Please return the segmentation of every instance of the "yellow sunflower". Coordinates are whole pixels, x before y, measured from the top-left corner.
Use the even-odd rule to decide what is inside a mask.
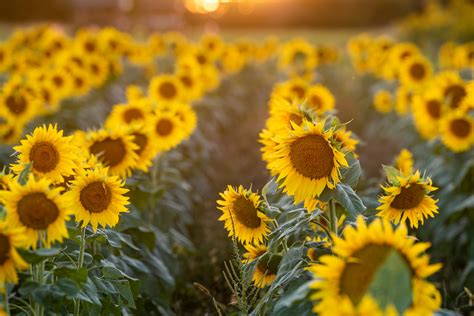
[[[63,178],[74,174],[74,169],[76,165],[74,161],[78,153],[77,147],[72,144],[71,137],[65,137],[62,130],[58,131],[56,125],[52,125],[46,126],[44,125],[35,129],[31,135],[27,135],[26,139],[21,141],[21,145],[14,147],[15,151],[19,153],[16,164],[11,166],[12,171],[19,175],[30,163],[32,172],[37,176],[47,178],[54,182],[61,182]]]
[[[126,98],[129,103],[131,103],[134,101],[140,100],[146,97],[145,96],[143,89],[139,86],[135,85],[128,85],[126,89]]]
[[[249,263],[255,260],[258,260],[254,271],[252,276],[252,280],[255,286],[262,288],[266,286],[271,284],[276,278],[278,270],[278,266],[281,261],[282,257],[279,255],[274,255],[270,254],[262,256],[268,252],[267,248],[264,244],[260,244],[255,246],[251,244],[244,245],[247,252],[243,256],[244,260],[242,261],[245,263]]]
[[[318,85],[313,86],[306,91],[306,100],[307,100],[306,104],[314,111],[321,116],[325,113],[330,111],[334,109],[335,105],[335,99],[332,93],[327,88],[323,86],[318,84]]]
[[[411,227],[418,228],[419,222],[423,225],[426,218],[435,216],[438,212],[437,200],[434,200],[430,195],[431,192],[436,190],[437,188],[433,186],[430,178],[425,179],[420,177],[420,172],[416,171],[415,173],[405,176],[401,174],[394,179],[388,179],[393,182],[386,186],[381,186],[385,193],[378,201],[382,204],[376,208],[379,212],[377,215],[398,224],[401,220],[402,224],[408,219]]]
[[[17,269],[21,270],[29,268],[28,265],[18,253],[16,248],[24,248],[28,246],[28,244],[23,228],[12,228],[7,226],[6,222],[2,220],[0,223],[0,292],[3,292],[5,283],[10,283],[17,284],[18,282]]]
[[[315,302],[313,311],[322,316],[331,315],[372,315],[376,316],[401,314],[406,316],[425,315],[430,315],[440,307],[441,299],[439,292],[425,279],[440,269],[440,264],[429,265],[429,257],[423,252],[429,247],[429,243],[416,243],[414,238],[407,237],[407,229],[403,224],[394,230],[388,221],[379,218],[367,225],[361,216],[357,218],[357,228],[348,225],[344,231],[344,239],[333,235],[333,249],[334,255],[325,255],[320,258],[320,263],[312,265],[307,269],[318,279],[309,286],[316,291],[310,296]],[[379,287],[372,287],[380,273],[393,260],[399,261],[410,274],[410,278],[399,280],[401,286],[405,286],[411,289],[411,300],[406,304],[395,307],[393,293],[388,290],[391,284],[383,284],[388,287],[385,291]],[[383,295],[382,301],[377,299]]]
[[[394,104],[392,97],[392,95],[389,91],[385,90],[379,90],[374,96],[374,106],[377,111],[384,114],[389,113],[393,110]]]
[[[427,80],[431,77],[432,73],[432,67],[430,63],[426,58],[418,55],[407,58],[400,66],[400,80],[402,85],[414,88],[418,88],[427,82]]]
[[[5,84],[1,93],[0,94],[0,108],[2,108],[2,113],[5,113],[11,121],[19,122],[23,124],[31,120],[37,114],[41,104],[40,105],[41,100],[38,98],[36,98],[29,93],[23,89],[9,89],[8,84]]]
[[[154,116],[152,121],[153,132],[158,151],[164,151],[169,150],[175,147],[181,143],[185,136],[184,124],[181,118],[177,114],[172,111],[157,111]]]
[[[30,175],[24,186],[16,182],[11,182],[9,191],[1,191],[1,195],[7,211],[6,222],[11,227],[21,227],[25,229],[24,235],[27,239],[28,245],[34,248],[38,247],[38,241],[41,234],[41,242],[48,247],[55,241],[62,242],[63,239],[68,237],[66,222],[69,218],[70,212],[60,188],[50,188],[51,183],[46,177],[39,180],[35,180],[34,176]]]
[[[474,120],[471,116],[463,111],[458,110],[452,112],[448,114],[442,119],[440,124],[441,138],[443,144],[451,150],[455,152],[461,152],[469,150],[473,146],[474,142]]]
[[[278,95],[290,101],[295,100],[301,102],[305,100],[306,96],[306,92],[310,86],[308,81],[302,78],[296,77],[284,82],[279,83],[274,86],[272,93],[272,97]]]
[[[129,126],[130,130],[130,134],[134,137],[133,142],[139,147],[134,151],[138,156],[137,162],[135,168],[139,169],[145,172],[148,172],[149,168],[152,164],[152,160],[158,153],[156,141],[151,123],[149,117],[147,120],[141,123],[135,123]]]
[[[401,172],[403,176],[408,176],[413,173],[413,170],[414,162],[412,153],[408,150],[404,148],[405,149],[402,149],[398,155],[395,160],[395,167]]]
[[[149,95],[152,100],[156,102],[159,107],[165,107],[171,103],[183,100],[184,96],[184,88],[182,83],[177,76],[167,74],[163,75],[155,76],[151,81],[149,87]]]
[[[401,85],[397,88],[396,93],[396,98],[395,109],[398,115],[403,116],[407,115],[411,109],[411,105],[413,96],[413,92],[412,91],[409,87]]]
[[[352,136],[352,131],[347,130],[346,126],[345,125],[338,129],[334,132],[334,136],[336,140],[337,141],[341,143],[342,148],[350,152],[355,153],[356,148],[359,143],[359,140],[353,137]]]
[[[441,73],[436,76],[435,81],[442,92],[446,102],[451,109],[457,109],[460,105],[462,101],[467,95],[467,90],[466,85],[464,81],[457,72],[451,71],[446,71]]]
[[[176,103],[171,106],[170,112],[175,114],[180,120],[182,124],[181,126],[183,133],[183,139],[188,139],[193,133],[197,126],[197,122],[198,118],[196,113],[190,104],[186,103]]]
[[[230,237],[234,236],[239,241],[244,244],[251,243],[262,243],[269,231],[268,223],[270,220],[260,209],[261,200],[259,195],[248,190],[240,186],[236,189],[229,185],[223,193],[219,193],[222,199],[217,201],[217,208],[223,212],[223,215],[219,217],[219,221],[225,221],[224,225],[228,232]]]
[[[114,227],[119,221],[120,213],[129,211],[126,206],[129,204],[129,198],[124,195],[129,191],[124,186],[124,182],[117,177],[108,175],[107,168],[96,167],[98,168],[80,171],[70,185],[70,190],[65,193],[65,198],[70,206],[74,211],[75,220],[82,223],[82,228],[90,224],[95,232],[99,225],[104,228],[107,226]]]
[[[443,100],[443,96],[439,90],[435,88],[429,89],[423,94],[418,94],[414,96],[412,110],[414,122],[415,126],[422,137],[429,140],[437,136],[439,132],[439,123],[445,111],[446,113],[446,107]]]
[[[105,124],[106,127],[112,128],[115,126],[125,125],[129,125],[134,122],[145,122],[146,118],[150,116],[152,111],[151,105],[146,98],[134,100],[126,104],[118,104],[113,106],[112,110],[106,119]]]
[[[190,71],[179,71],[176,75],[182,84],[185,91],[183,99],[190,102],[194,101],[200,98],[203,94],[204,89],[202,84],[199,79],[199,75],[194,72]]]
[[[272,152],[269,156],[269,161],[267,167],[271,172],[278,175],[278,181],[286,193],[294,196],[295,203],[300,203],[306,199],[318,197],[326,187],[333,189],[336,184],[340,182],[340,167],[348,167],[348,163],[343,153],[336,148],[333,144],[333,129],[325,130],[324,126],[325,122],[321,121],[315,124],[306,121],[300,126],[293,124],[294,131],[286,133],[281,133],[272,139],[278,144],[270,148]]]
[[[135,151],[140,147],[133,142],[134,136],[130,134],[126,127],[122,126],[111,129],[101,129],[97,131],[89,131],[83,140],[84,145],[82,147],[86,149],[90,155],[94,155],[103,163],[105,167],[109,167],[109,171],[112,175],[116,175],[122,177],[128,177],[131,173],[131,169],[135,167],[138,159],[138,156]]]

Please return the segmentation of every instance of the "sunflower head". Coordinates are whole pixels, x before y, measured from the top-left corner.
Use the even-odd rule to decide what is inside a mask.
[[[412,153],[407,149],[403,148],[395,159],[395,167],[403,174],[401,175],[407,176],[413,173],[413,170],[414,162]]]
[[[149,90],[149,97],[156,102],[158,106],[166,106],[171,103],[182,100],[184,96],[184,88],[182,82],[176,76],[172,75],[161,75],[153,78],[150,83]]]
[[[441,120],[440,125],[441,139],[444,145],[454,152],[461,152],[469,150],[474,144],[474,118],[460,109],[461,110],[454,111],[448,114]]]
[[[28,244],[27,238],[24,234],[24,229],[20,228],[11,228],[3,219],[0,223],[0,292],[3,292],[5,283],[11,283],[15,284],[18,283],[18,278],[16,270],[22,270],[28,268],[28,265],[18,253],[17,249],[22,248],[26,248]]]
[[[384,114],[389,113],[393,110],[394,104],[392,94],[387,90],[379,90],[374,96],[374,106],[377,111]]]

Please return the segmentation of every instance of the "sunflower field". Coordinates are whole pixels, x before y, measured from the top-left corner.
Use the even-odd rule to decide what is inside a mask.
[[[178,27],[162,31],[67,23],[0,24],[0,315],[360,315],[453,316],[474,314],[474,4],[467,0],[425,2],[422,10],[411,10],[389,26],[339,29],[219,29],[213,23],[207,32]],[[201,2],[204,16],[219,8],[219,1],[183,1],[189,10]]]

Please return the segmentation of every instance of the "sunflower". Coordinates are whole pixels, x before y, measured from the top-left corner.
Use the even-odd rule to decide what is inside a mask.
[[[147,118],[151,115],[152,109],[150,104],[147,99],[143,98],[138,100],[130,101],[126,104],[118,104],[113,106],[112,110],[106,119],[105,126],[112,128],[115,126],[125,125],[129,125],[134,122],[145,122]]]
[[[464,81],[457,72],[451,71],[445,71],[436,76],[435,81],[442,92],[445,100],[451,109],[457,109],[467,94],[467,90],[466,85]]]
[[[446,111],[446,106],[443,101],[443,97],[439,90],[440,89],[433,88],[422,94],[418,94],[414,96],[412,110],[414,122],[415,126],[422,137],[429,140],[437,136],[439,132],[439,125],[443,115]]]
[[[74,174],[74,169],[76,166],[74,161],[79,150],[71,142],[72,137],[65,137],[62,130],[58,131],[56,125],[43,126],[35,128],[31,135],[27,135],[26,139],[21,141],[21,145],[14,147],[15,151],[19,153],[16,164],[11,166],[12,171],[19,175],[30,163],[32,172],[38,176],[47,178],[54,182],[61,182],[63,178]]]
[[[270,130],[275,132],[288,129],[292,129],[292,124],[301,125],[305,118],[305,114],[300,107],[296,101],[291,102],[277,95],[270,102],[270,115],[266,122],[266,127]]]
[[[10,283],[17,284],[18,282],[17,269],[27,269],[28,265],[18,253],[16,248],[24,248],[28,246],[28,244],[23,228],[11,228],[7,226],[6,222],[2,220],[0,223],[0,292],[4,292],[4,287],[5,283]]]
[[[164,107],[171,103],[182,100],[184,97],[184,88],[182,82],[176,76],[172,75],[162,75],[156,76],[151,80],[149,87],[149,95],[153,101],[155,101],[159,107]]]
[[[273,173],[279,175],[277,180],[280,182],[280,187],[284,187],[284,191],[290,195],[294,195],[295,203],[299,203],[308,198],[314,198],[319,196],[326,187],[333,189],[336,184],[340,182],[340,167],[348,167],[347,161],[343,153],[337,149],[333,144],[333,129],[325,130],[324,126],[325,122],[321,121],[315,124],[306,121],[300,126],[293,125],[294,130],[285,134],[282,133],[273,139],[278,144],[271,148],[272,152],[267,167]]]
[[[131,173],[131,169],[135,167],[138,159],[138,156],[135,151],[140,147],[133,142],[134,136],[130,134],[127,128],[122,126],[111,129],[101,129],[97,131],[88,132],[83,141],[83,147],[87,150],[89,154],[94,155],[107,167],[109,167],[109,171],[112,175],[116,175],[122,177],[128,177]]]
[[[169,150],[175,147],[181,143],[185,136],[184,124],[182,118],[172,111],[158,111],[154,116],[152,120],[152,124],[154,137],[157,145],[157,149],[161,151]]]
[[[458,110],[452,112],[448,114],[442,119],[440,124],[441,138],[443,144],[451,150],[455,152],[461,152],[469,150],[473,146],[474,142],[474,119],[467,114],[462,111]]]
[[[190,102],[194,101],[198,99],[202,96],[203,92],[203,86],[199,79],[199,76],[195,73],[191,71],[179,71],[176,75],[181,82],[186,92],[184,98],[186,100]]]
[[[95,232],[99,225],[105,228],[106,226],[113,227],[119,222],[120,213],[128,211],[126,205],[129,204],[129,198],[124,195],[129,191],[124,186],[124,182],[117,177],[108,175],[108,168],[96,167],[98,168],[80,171],[72,182],[69,191],[65,193],[65,198],[74,211],[75,220],[82,223],[82,228],[90,224]]]
[[[55,241],[62,242],[63,239],[68,237],[66,222],[69,218],[70,213],[68,207],[60,188],[50,188],[51,183],[46,177],[36,181],[34,177],[31,173],[25,185],[21,185],[16,182],[11,182],[9,191],[1,191],[1,195],[7,211],[6,222],[11,227],[21,227],[25,229],[24,234],[28,242],[28,246],[37,248],[39,236],[44,232],[46,236],[41,236],[41,241],[48,247]]]
[[[414,162],[412,153],[408,150],[404,148],[405,149],[402,149],[398,155],[395,160],[395,167],[401,172],[403,176],[408,176],[413,173],[413,170]]]
[[[408,219],[411,227],[418,228],[419,222],[423,225],[425,218],[432,217],[438,213],[437,201],[430,196],[430,192],[435,191],[437,188],[433,186],[430,178],[425,179],[420,177],[420,171],[414,173],[407,176],[400,174],[394,179],[388,179],[392,182],[387,186],[381,186],[385,193],[378,201],[382,204],[376,208],[380,211],[377,215],[398,224],[400,221],[404,223]]]
[[[275,85],[271,96],[279,95],[279,96],[291,101],[295,100],[301,102],[305,100],[306,96],[306,92],[310,87],[308,81],[302,78],[296,77],[284,82],[279,83]]]
[[[69,73],[64,69],[57,67],[47,72],[45,76],[44,81],[48,83],[55,89],[55,93],[61,98],[68,97],[71,93],[74,87],[74,83]]]
[[[110,70],[109,65],[106,59],[97,55],[89,55],[85,60],[85,69],[87,72],[92,86],[97,87],[101,86],[105,82],[109,76],[110,72],[108,71]]]
[[[394,105],[393,102],[392,96],[390,92],[386,90],[379,90],[374,96],[374,106],[377,111],[384,114],[389,113],[392,111]]]
[[[424,57],[418,55],[416,56],[410,57],[403,62],[400,67],[400,80],[402,85],[414,88],[418,88],[425,83],[431,77],[432,73],[432,67],[429,61]]]
[[[156,156],[157,152],[157,147],[156,140],[154,136],[152,125],[150,123],[150,118],[141,123],[135,123],[129,126],[130,130],[130,134],[134,137],[133,142],[139,147],[134,151],[138,155],[138,159],[135,168],[139,169],[145,172],[147,172],[152,164],[152,159]]]
[[[182,123],[183,139],[188,139],[193,133],[197,126],[197,122],[198,118],[196,113],[190,104],[186,103],[179,103],[171,105],[170,112],[175,114],[179,119]]]
[[[8,117],[12,121],[19,122],[23,124],[29,121],[34,117],[35,117],[40,107],[40,99],[36,98],[29,93],[24,89],[9,89],[8,83],[3,86],[3,90],[0,94],[0,108],[2,108],[2,113],[4,112]]]
[[[332,93],[325,87],[321,85],[315,85],[310,88],[306,91],[306,95],[307,105],[314,111],[321,116],[325,113],[334,109],[335,103],[335,99]]]
[[[267,254],[268,250],[264,244],[260,244],[255,246],[251,244],[244,245],[247,252],[243,256],[244,260],[242,261],[245,263],[249,263],[258,260],[254,271],[252,276],[252,280],[255,286],[262,288],[272,283],[276,278],[277,273],[279,264],[281,262],[282,256],[278,255]]]
[[[341,143],[342,148],[343,148],[347,151],[354,153],[358,144],[359,144],[359,140],[353,137],[352,136],[352,131],[348,131],[345,125],[341,127],[334,132],[334,136],[336,140],[337,141]]]
[[[134,85],[128,85],[126,89],[126,98],[129,103],[131,103],[134,101],[140,100],[146,97],[145,96],[145,95],[142,88],[140,86]]]
[[[230,237],[235,236],[242,244],[253,243],[262,243],[269,231],[268,222],[271,220],[260,210],[261,200],[259,195],[248,190],[240,186],[236,189],[229,185],[225,191],[219,195],[223,198],[217,201],[217,208],[223,212],[223,215],[219,217],[219,221],[225,221],[224,227],[228,230]]]
[[[406,226],[402,225],[394,230],[388,221],[378,218],[368,225],[359,215],[356,228],[348,225],[344,231],[344,239],[334,236],[333,255],[325,255],[320,258],[321,263],[312,265],[308,269],[318,278],[309,286],[316,291],[310,297],[316,302],[312,310],[322,316],[331,315],[396,315],[400,313],[404,315],[430,315],[440,307],[441,299],[439,292],[425,279],[440,269],[440,264],[429,265],[429,257],[423,252],[429,247],[429,243],[416,243],[414,238],[408,238]],[[404,306],[394,306],[393,295],[391,291],[382,291],[379,286],[378,291],[373,291],[374,280],[391,260],[398,260],[410,274],[410,279],[400,279],[401,284],[411,288],[412,301]],[[384,296],[381,301],[377,300],[380,295]],[[385,284],[388,288],[393,285]]]
[[[411,89],[407,86],[402,85],[397,88],[396,92],[396,96],[395,111],[396,111],[398,115],[403,116],[407,115],[409,113],[412,101],[413,95],[414,95]]]

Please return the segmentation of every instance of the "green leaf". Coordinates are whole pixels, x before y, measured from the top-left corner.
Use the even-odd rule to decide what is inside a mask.
[[[25,165],[25,169],[19,174],[18,179],[18,183],[22,184],[20,185],[25,185],[28,179],[28,176],[31,170],[31,163],[29,163]]]
[[[349,185],[343,184],[336,184],[336,199],[348,212],[352,220],[355,220],[357,216],[364,212],[366,208],[359,196],[355,192]]]
[[[58,248],[40,248],[42,249],[32,250],[19,249],[19,252],[23,259],[27,261],[28,263],[35,264],[43,261],[50,257],[53,257],[61,253],[62,249]]]
[[[346,184],[354,188],[356,187],[359,181],[359,179],[362,173],[362,171],[359,160],[354,158],[353,155],[349,155],[348,159],[349,167],[341,170],[341,179],[342,183]]]
[[[398,251],[391,250],[382,266],[377,271],[372,281],[368,291],[375,299],[378,304],[383,309],[387,308],[390,304],[394,305],[401,314],[410,306],[412,301],[411,284],[411,273],[410,269]]]
[[[118,280],[120,281],[115,281],[113,282],[120,295],[119,303],[122,305],[132,308],[136,308],[133,295],[131,290],[130,285],[128,280]]]
[[[87,280],[88,274],[88,269],[84,267],[78,270],[74,267],[62,267],[54,270],[54,273],[56,277],[61,278],[68,278],[73,280],[77,283],[82,286]]]
[[[313,283],[314,281],[313,280],[305,282],[297,287],[292,291],[287,291],[277,302],[275,306],[275,311],[277,311],[286,307],[290,307],[294,305],[296,303],[300,301],[305,299],[308,295],[310,291],[309,284]]]
[[[402,176],[401,171],[392,166],[382,165],[383,168],[386,175],[387,181],[392,184],[399,184],[399,182],[396,178]]]

